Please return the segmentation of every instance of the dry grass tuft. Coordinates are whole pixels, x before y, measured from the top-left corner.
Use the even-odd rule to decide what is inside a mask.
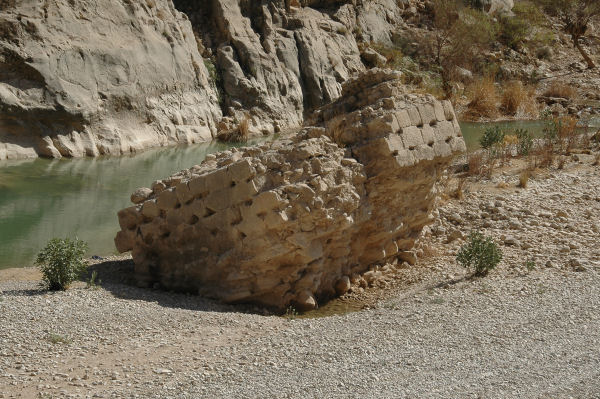
[[[482,173],[483,160],[483,156],[482,152],[475,152],[468,155],[468,170],[467,172],[469,176],[480,176]]]
[[[421,259],[427,259],[434,258],[440,255],[440,251],[436,248],[433,246],[429,244],[425,244],[422,248],[422,254]]]
[[[464,193],[465,185],[467,180],[466,177],[460,177],[457,182],[457,188],[455,192],[454,193],[454,197],[459,200],[463,200],[464,198]]]
[[[519,177],[519,185],[517,185],[521,188],[527,188],[528,182],[531,175],[529,170],[524,170],[526,171],[522,171]]]
[[[502,94],[501,103],[501,108],[505,114],[514,116],[517,115],[526,116],[524,115],[535,116],[538,114],[537,104],[535,100],[535,88],[525,86],[519,81],[511,81],[506,86]]]
[[[467,109],[466,116],[470,118],[492,118],[498,115],[498,105],[499,99],[498,92],[493,79],[489,78],[483,78],[471,84],[466,90],[467,95],[470,101],[467,105]]]
[[[567,161],[567,157],[563,156],[561,156],[558,161],[557,168],[560,170],[564,169],[564,167]]]
[[[575,98],[577,94],[576,90],[569,85],[563,82],[558,81],[554,80],[544,93],[544,96],[549,97],[571,99]]]
[[[245,142],[249,139],[250,135],[250,117],[246,114],[243,118],[234,129],[229,130],[221,132],[217,137],[218,140],[223,142],[240,143]]]
[[[564,117],[555,118],[553,122],[556,127],[557,135],[560,140],[561,145],[563,150],[568,152],[575,145],[578,140],[577,125],[578,120],[576,118],[569,116],[562,116]]]

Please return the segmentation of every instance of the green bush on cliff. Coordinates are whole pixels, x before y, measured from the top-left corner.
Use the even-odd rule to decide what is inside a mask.
[[[63,239],[55,238],[48,242],[46,246],[37,256],[35,263],[41,270],[44,281],[50,290],[64,290],[81,275],[85,268],[85,263],[83,257],[87,249],[87,245],[84,241],[77,239],[72,240],[68,238]]]

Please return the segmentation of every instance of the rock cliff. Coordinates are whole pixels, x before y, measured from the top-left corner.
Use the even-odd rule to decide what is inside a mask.
[[[357,42],[390,42],[394,29],[417,12],[417,0],[332,1],[296,0],[209,0],[200,2],[188,0],[84,0],[75,2],[64,0],[31,1],[14,0],[0,2],[0,158],[117,155],[156,146],[211,140],[219,130],[230,130],[247,119],[251,134],[264,134],[301,126],[306,113],[340,97],[342,83],[365,69]]]
[[[198,53],[196,40],[189,22],[185,15],[175,9],[171,0],[89,0],[73,1],[61,0],[35,1],[15,0],[0,2],[0,159],[45,156],[49,157],[97,155],[104,154],[117,155],[136,151],[149,147],[211,140],[215,134],[221,111],[203,59]]]
[[[435,198],[434,185],[442,169],[448,165],[452,156],[466,149],[451,103],[439,102],[429,95],[406,94],[396,72],[371,70],[342,85],[342,98],[318,110],[310,119],[313,125],[292,138],[260,146],[232,150],[209,156],[202,164],[153,184],[151,188],[137,190],[131,197],[135,205],[119,212],[120,231],[115,240],[119,252],[132,251],[138,281],[143,285],[158,284],[166,288],[196,292],[228,302],[254,302],[279,308],[292,304],[300,309],[311,309],[320,301],[342,293],[372,265],[398,256],[407,259],[423,227],[432,221],[430,216]]]

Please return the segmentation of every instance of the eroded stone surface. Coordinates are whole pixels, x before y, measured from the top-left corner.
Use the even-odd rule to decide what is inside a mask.
[[[204,61],[200,55],[190,23],[185,16],[174,8],[171,0],[134,1],[116,0],[86,0],[82,1],[50,0],[43,2],[2,2],[0,10],[0,160],[41,156],[62,157],[96,156],[101,154],[118,155],[167,144],[199,142],[212,140],[221,114],[215,91],[209,81]]]
[[[260,146],[232,150],[209,156],[203,163],[153,184],[153,193],[141,204],[122,210],[119,214],[121,229],[115,240],[120,252],[132,250],[139,282],[144,285],[158,283],[166,288],[192,291],[229,302],[248,301],[281,308],[291,304],[300,309],[313,308],[316,302],[344,292],[350,279],[368,270],[370,265],[404,254],[411,250],[423,227],[432,221],[430,216],[435,198],[434,185],[440,172],[455,154],[466,149],[450,103],[440,103],[430,96],[405,94],[396,72],[372,70],[345,84],[342,99],[319,110],[312,119],[314,125],[292,138]]]

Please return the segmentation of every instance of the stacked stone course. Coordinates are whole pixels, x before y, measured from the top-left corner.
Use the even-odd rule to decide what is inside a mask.
[[[143,285],[159,284],[165,288],[190,291],[229,302],[253,302],[282,309],[291,304],[303,310],[315,307],[318,301],[342,294],[372,265],[396,257],[412,260],[411,250],[423,227],[432,221],[430,216],[435,199],[434,185],[442,169],[446,167],[453,155],[466,150],[451,104],[427,96],[404,93],[397,73],[373,69],[344,85],[342,98],[316,112],[311,121],[313,125],[294,137],[259,146],[232,150],[209,156],[202,164],[153,184],[151,189],[139,189],[131,196],[135,205],[118,213],[121,229],[115,240],[119,252],[132,251],[139,283]]]

